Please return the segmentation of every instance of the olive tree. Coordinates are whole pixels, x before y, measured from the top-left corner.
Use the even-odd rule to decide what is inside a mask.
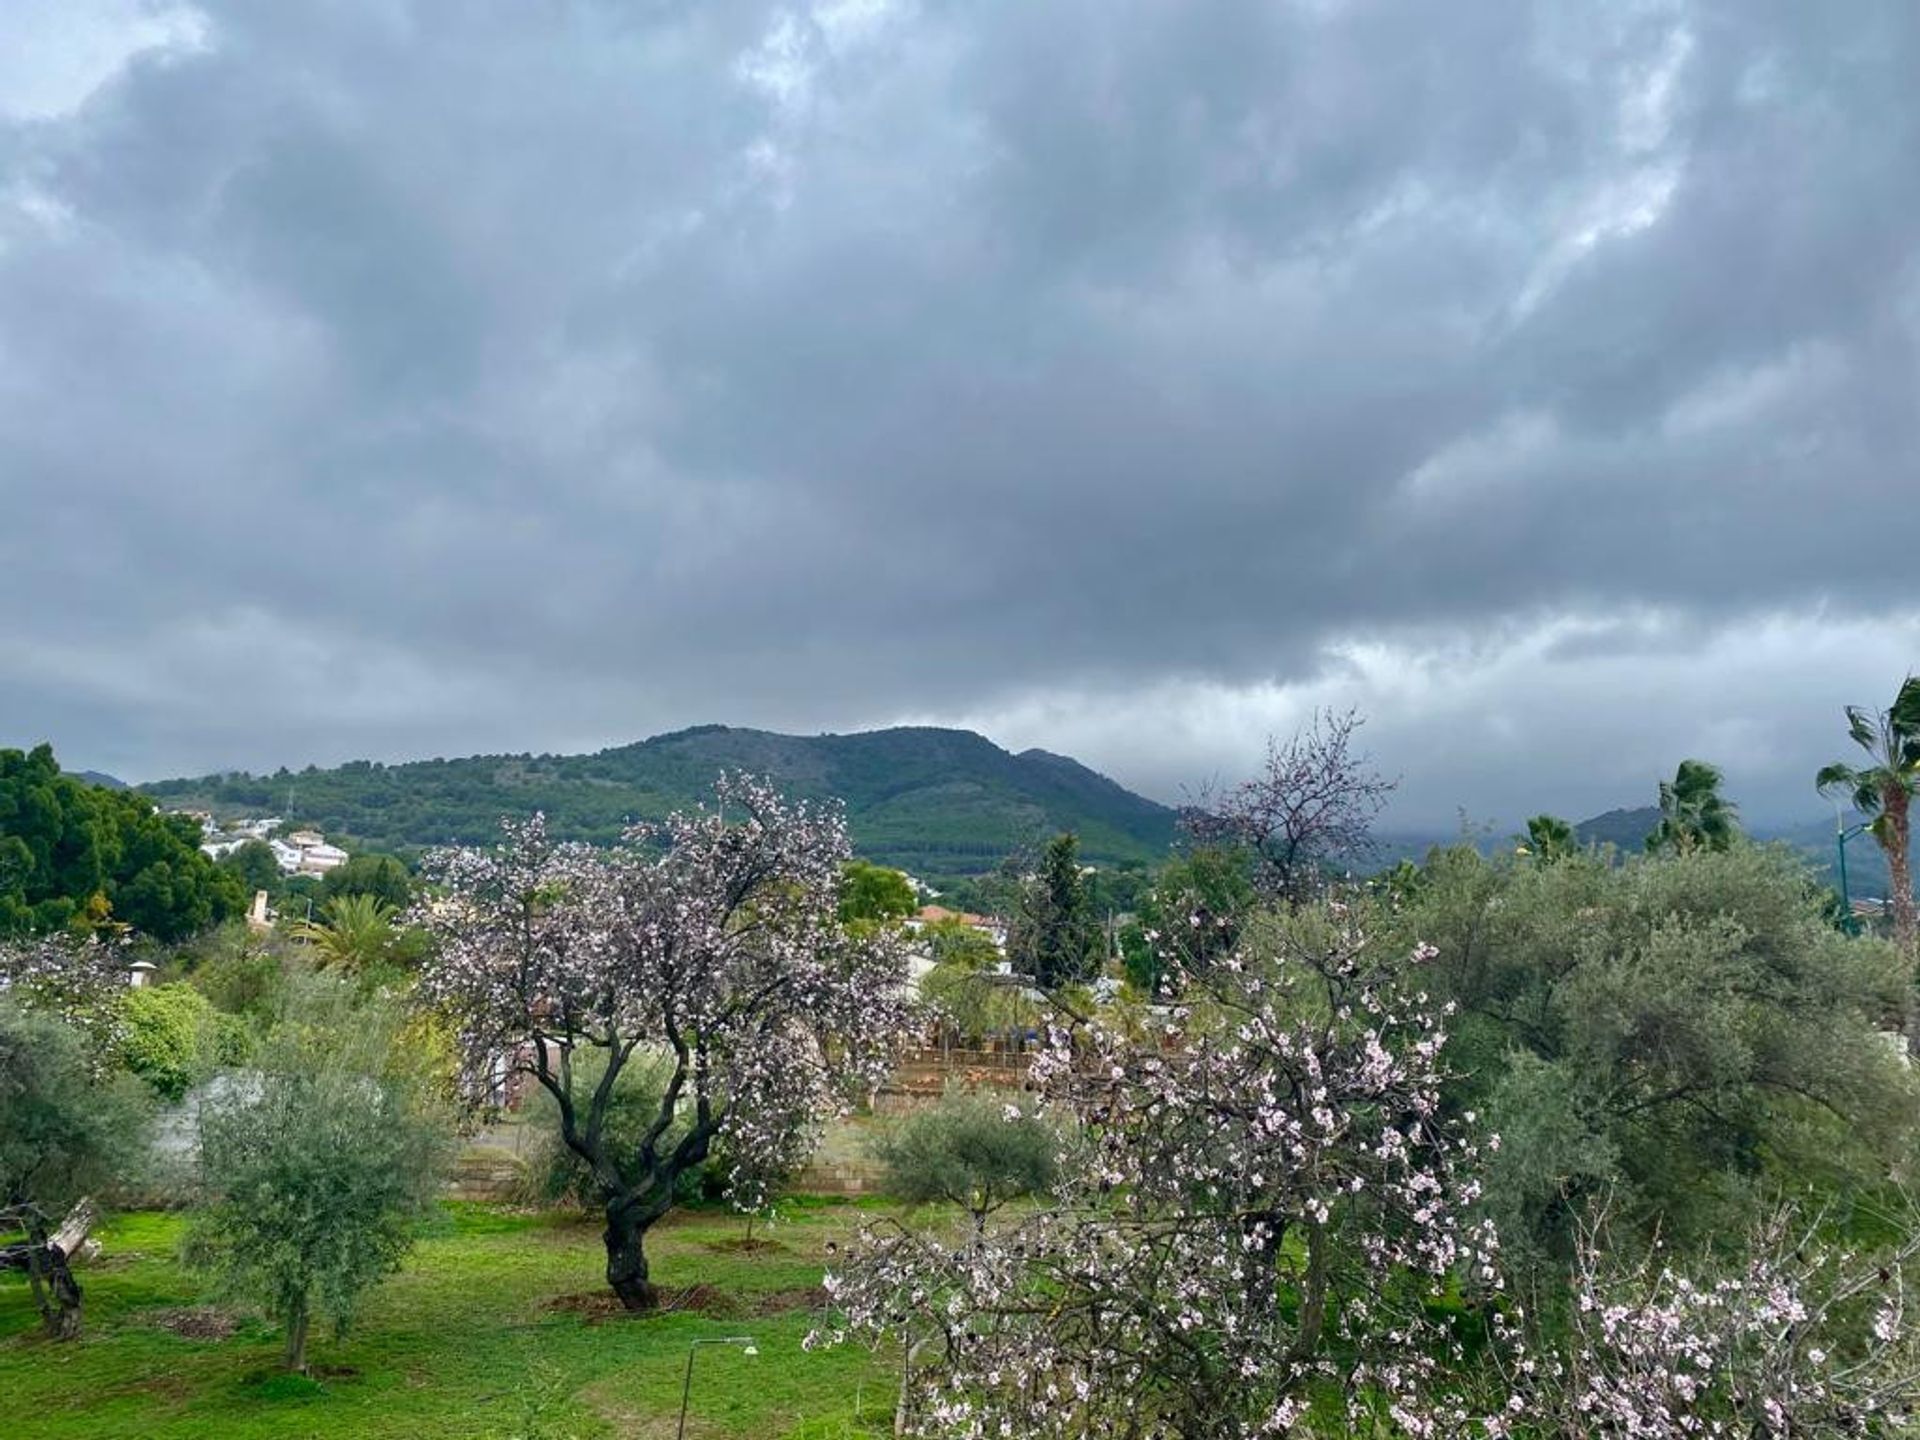
[[[320,1313],[344,1331],[367,1288],[397,1267],[411,1247],[417,1223],[435,1202],[450,1153],[450,1128],[423,1091],[409,1057],[395,1049],[396,1024],[383,1008],[355,1006],[346,981],[309,976],[299,986],[256,1070],[236,1075],[202,1103],[199,1120],[202,1195],[190,1231],[186,1255],[227,1293],[261,1304],[286,1327],[286,1368],[302,1372],[311,1320]]]
[[[607,1281],[627,1308],[641,1311],[659,1303],[644,1251],[646,1232],[674,1206],[677,1180],[720,1147],[729,1156],[728,1191],[743,1207],[760,1204],[768,1182],[804,1153],[813,1124],[882,1081],[909,1023],[904,950],[890,927],[845,927],[839,922],[840,883],[851,850],[840,811],[787,802],[763,782],[722,777],[715,806],[631,829],[624,844],[604,852],[550,841],[541,818],[508,826],[504,843],[493,849],[440,851],[425,868],[441,893],[423,912],[436,944],[423,972],[423,992],[457,1024],[467,1069],[477,1085],[490,1085],[504,1068],[520,1071],[550,1095],[561,1139],[589,1168],[606,1218]],[[635,1062],[661,1062],[665,1078],[655,1110],[636,1136],[611,1123],[622,1074]],[[575,1063],[584,1052],[598,1052],[594,1067]]]
[[[1486,1168],[1487,1204],[1500,1223],[1510,1270],[1544,1261],[1543,1289],[1564,1295],[1563,1269],[1585,1204],[1611,1195],[1617,1232],[1657,1233],[1668,1246],[1706,1243],[1748,1224],[1778,1179],[1868,1193],[1906,1164],[1920,1120],[1920,1089],[1894,1035],[1907,993],[1907,968],[1893,945],[1838,933],[1823,914],[1821,888],[1791,852],[1753,844],[1720,851],[1702,844],[1667,855],[1631,856],[1617,866],[1586,852],[1545,865],[1482,856],[1464,845],[1434,854],[1415,893],[1376,922],[1406,945],[1425,940],[1438,950],[1423,983],[1457,1005],[1450,1104],[1483,1112],[1507,1142]]]
[[[948,1094],[936,1105],[912,1113],[879,1141],[874,1150],[885,1167],[887,1191],[915,1203],[945,1202],[960,1207],[971,1216],[976,1234],[983,1233],[989,1216],[1013,1200],[1049,1191],[1056,1177],[1061,1137],[1055,1127],[1031,1108],[1008,1098],[974,1094]]]
[[[53,1014],[25,1011],[0,991],[0,1235],[18,1230],[24,1242],[0,1249],[8,1268],[25,1269],[48,1335],[64,1339],[79,1335],[82,1316],[82,1289],[71,1270],[68,1243],[55,1243],[56,1228],[71,1206],[122,1177],[143,1158],[142,1132],[147,1111],[143,1087],[127,1075],[98,1069],[83,1034]]]

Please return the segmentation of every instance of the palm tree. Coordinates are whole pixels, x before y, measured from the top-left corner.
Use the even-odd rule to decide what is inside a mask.
[[[1689,759],[1680,762],[1673,781],[1659,783],[1660,821],[1646,839],[1645,848],[1650,853],[1666,852],[1684,853],[1701,848],[1716,851],[1727,851],[1740,836],[1736,806],[1718,793],[1722,778],[1718,768],[1704,761]]]
[[[1890,902],[1896,942],[1909,957],[1916,953],[1916,916],[1910,864],[1910,803],[1920,788],[1920,679],[1909,675],[1902,684],[1889,710],[1875,713],[1856,706],[1845,707],[1851,739],[1869,755],[1872,764],[1862,770],[1839,761],[1820,769],[1815,781],[1819,791],[1833,799],[1845,796],[1862,815],[1871,817],[1871,832],[1887,856],[1890,878]]]
[[[323,968],[337,966],[356,973],[391,958],[398,936],[392,924],[392,909],[376,897],[364,894],[345,894],[329,900],[322,906],[320,922],[307,922],[294,927],[294,936],[313,945],[317,961]]]
[[[1539,814],[1526,821],[1527,838],[1521,850],[1535,857],[1540,863],[1551,863],[1577,854],[1580,848],[1575,828],[1563,818],[1549,814]]]

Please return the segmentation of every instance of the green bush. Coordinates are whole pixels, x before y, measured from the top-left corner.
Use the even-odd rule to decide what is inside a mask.
[[[1007,1096],[948,1093],[938,1104],[911,1114],[876,1143],[875,1152],[885,1167],[887,1191],[913,1203],[949,1202],[967,1210],[981,1226],[989,1214],[1016,1198],[1047,1193],[1055,1183],[1061,1138],[1052,1125]]]
[[[241,1018],[264,1030],[286,1001],[286,941],[276,934],[257,935],[238,920],[212,930],[181,952],[190,983],[225,1015]]]
[[[182,982],[129,990],[120,1002],[124,1029],[119,1058],[124,1068],[144,1080],[161,1099],[176,1101],[220,1065],[236,1063],[246,1055],[245,1026],[236,1034],[198,990]]]
[[[413,894],[413,879],[405,863],[395,856],[369,853],[355,855],[325,875],[318,888],[323,902],[356,895],[369,896],[395,913],[404,911],[411,902]]]

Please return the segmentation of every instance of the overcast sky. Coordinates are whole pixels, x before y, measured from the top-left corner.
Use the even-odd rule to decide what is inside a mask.
[[[0,0],[0,745],[52,739],[65,761],[141,779],[220,768],[602,746],[712,720],[807,732],[926,721],[1072,754],[1157,797],[1244,772],[1316,705],[1360,706],[1407,825],[1642,803],[1684,754],[1718,761],[1751,816],[1818,815],[1810,771],[1842,752],[1841,704],[1885,701],[1920,657],[1920,5],[1904,0],[1612,3],[831,0],[827,3],[318,0]]]

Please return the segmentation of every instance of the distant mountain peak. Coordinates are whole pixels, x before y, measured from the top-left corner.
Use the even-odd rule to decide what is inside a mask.
[[[1575,824],[1575,834],[1581,844],[1610,844],[1622,852],[1636,852],[1643,848],[1647,835],[1659,824],[1660,812],[1656,806],[1642,806],[1627,808],[1615,808]]]
[[[721,770],[761,773],[798,798],[843,800],[856,849],[871,858],[933,877],[985,873],[1007,854],[1058,830],[1073,830],[1091,863],[1150,862],[1165,853],[1173,838],[1175,812],[1066,757],[1035,748],[1015,755],[972,730],[917,725],[809,737],[708,723],[580,756],[493,757],[310,771],[298,776],[297,817],[375,848],[401,849],[452,842],[487,843],[497,837],[500,817],[542,809],[555,836],[609,842],[633,819],[653,818],[704,799]],[[165,803],[233,813],[279,811],[286,784],[240,773],[161,782],[143,788]]]

